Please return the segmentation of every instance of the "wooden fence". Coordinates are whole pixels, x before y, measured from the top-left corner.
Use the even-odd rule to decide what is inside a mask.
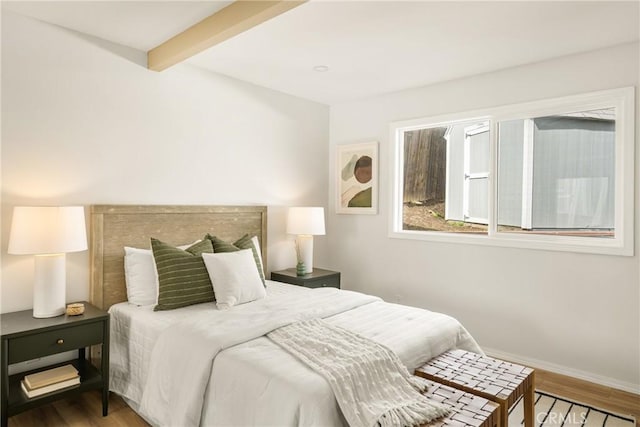
[[[404,184],[403,199],[404,203],[411,203],[433,201],[444,201],[446,186],[446,141],[444,137],[447,127],[439,127],[405,132],[404,159]]]

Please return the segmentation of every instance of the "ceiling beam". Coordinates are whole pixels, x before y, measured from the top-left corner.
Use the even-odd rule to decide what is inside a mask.
[[[147,52],[147,66],[149,70],[161,71],[185,60],[204,50],[222,42],[306,2],[306,0],[300,1],[281,0],[277,1],[255,1],[237,0],[229,5]]]

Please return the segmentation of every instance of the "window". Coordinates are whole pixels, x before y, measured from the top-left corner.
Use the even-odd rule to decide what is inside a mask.
[[[485,111],[400,122],[391,125],[394,155],[394,190],[390,232],[392,237],[468,242],[472,243],[625,255],[633,255],[633,230],[634,88],[625,88],[608,91],[502,107]]]
[[[498,124],[498,230],[505,232],[522,232],[574,236],[615,237],[615,108],[577,112],[552,116],[503,121]]]

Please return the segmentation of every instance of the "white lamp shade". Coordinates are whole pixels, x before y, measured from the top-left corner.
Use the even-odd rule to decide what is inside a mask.
[[[87,250],[87,242],[84,210],[83,206],[67,206],[65,207],[14,207],[8,249],[8,253],[17,255],[26,254],[55,254]]]
[[[322,207],[292,207],[288,209],[287,228],[287,233],[298,235],[325,235],[324,208]]]

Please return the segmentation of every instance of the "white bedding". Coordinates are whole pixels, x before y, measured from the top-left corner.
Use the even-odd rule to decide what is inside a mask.
[[[330,388],[325,380],[265,337],[260,337],[221,351],[215,358],[204,400],[201,425],[310,425],[331,426],[344,425],[344,421]],[[463,327],[451,317],[415,308],[386,303],[378,300],[328,318],[328,322],[344,327],[383,344],[395,351],[410,371],[427,360],[451,348],[459,348],[479,352],[479,347]],[[148,370],[152,350],[162,331],[186,318],[216,309],[214,304],[202,304],[171,311],[153,312],[151,306],[137,307],[125,302],[111,307],[111,390],[125,397],[137,411],[141,400],[143,387],[147,380]],[[268,296],[311,292],[306,288],[267,281]]]

